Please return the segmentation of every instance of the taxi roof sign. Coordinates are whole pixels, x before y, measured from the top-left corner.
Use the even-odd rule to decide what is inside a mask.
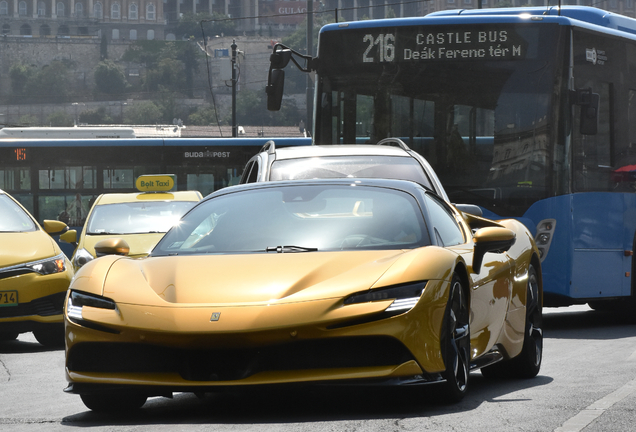
[[[164,174],[160,175],[143,175],[138,177],[136,181],[136,188],[141,192],[162,192],[169,191],[173,189],[175,185],[175,176],[171,174]]]

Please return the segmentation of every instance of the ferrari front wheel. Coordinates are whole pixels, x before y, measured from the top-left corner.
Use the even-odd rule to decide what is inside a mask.
[[[131,393],[108,393],[104,394],[81,394],[80,396],[86,407],[96,412],[108,412],[112,413],[132,411],[141,408],[145,403],[147,399],[147,396],[141,394]]]
[[[443,375],[445,382],[444,386],[445,399],[449,402],[459,402],[467,392],[470,368],[470,341],[469,318],[469,302],[460,278],[457,274],[453,274],[448,303],[446,308],[442,330],[442,355],[446,369]]]

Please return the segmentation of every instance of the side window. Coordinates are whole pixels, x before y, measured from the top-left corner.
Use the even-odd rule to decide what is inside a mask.
[[[426,201],[431,223],[432,235],[436,238],[437,242],[440,246],[450,246],[460,244],[464,242],[464,237],[461,229],[454,217],[450,209],[444,204],[431,196],[427,194]]]
[[[254,160],[249,162],[245,168],[241,177],[239,184],[252,183],[257,181],[258,169],[258,161]]]

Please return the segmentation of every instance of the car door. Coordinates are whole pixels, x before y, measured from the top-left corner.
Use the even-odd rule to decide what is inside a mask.
[[[499,337],[509,305],[512,289],[513,263],[507,253],[487,252],[478,274],[469,271],[469,276],[471,280],[470,303],[470,318],[471,346],[473,358],[491,349]],[[442,200],[435,197],[431,194],[427,194],[427,206],[436,243],[440,246],[452,248],[472,261],[472,242],[467,237],[470,233],[465,233],[457,220],[458,215]],[[469,269],[472,270],[472,262],[467,262]]]

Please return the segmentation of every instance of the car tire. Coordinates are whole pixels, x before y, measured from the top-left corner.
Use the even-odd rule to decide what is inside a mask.
[[[112,413],[133,411],[141,408],[145,403],[148,397],[142,394],[130,393],[118,393],[94,394],[81,394],[80,396],[86,407],[96,412],[107,412]]]
[[[522,351],[519,355],[507,361],[503,361],[481,369],[482,375],[488,378],[533,378],[538,374],[542,363],[543,343],[542,316],[542,303],[541,294],[539,290],[539,279],[534,266],[530,265],[528,272],[526,311],[526,317],[524,338]]]
[[[462,281],[458,275],[454,274],[451,283],[448,301],[443,322],[441,339],[442,345],[442,355],[446,369],[442,376],[445,380],[444,387],[444,401],[450,403],[459,402],[465,395],[467,391],[470,371],[470,339],[469,316],[469,299],[462,285]]]
[[[45,328],[39,329],[34,331],[33,333],[37,341],[42,345],[48,348],[59,348],[64,347],[65,343],[65,338],[64,329],[63,325],[50,325]]]
[[[11,341],[17,339],[17,338],[19,334],[18,332],[0,332],[0,342],[5,341]]]

